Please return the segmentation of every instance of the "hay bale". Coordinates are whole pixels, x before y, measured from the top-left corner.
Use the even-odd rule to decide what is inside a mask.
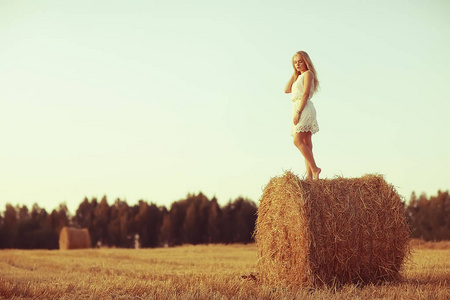
[[[259,204],[255,236],[258,254],[258,269],[262,280],[267,283],[276,285],[297,287],[331,285],[350,283],[374,283],[400,279],[400,270],[409,251],[409,233],[404,212],[404,207],[396,190],[379,175],[366,175],[360,178],[338,178],[329,180],[303,181],[290,172],[286,172],[283,176],[272,178],[265,188]]]
[[[91,244],[90,235],[88,229],[84,228],[82,229],[63,227],[60,233],[59,238],[59,246],[60,250],[90,248]]]

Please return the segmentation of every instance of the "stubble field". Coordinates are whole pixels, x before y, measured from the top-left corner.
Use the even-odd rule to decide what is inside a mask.
[[[57,250],[0,250],[0,298],[5,299],[450,299],[450,242],[432,243],[423,243],[415,242],[412,249],[412,254],[403,272],[404,278],[403,282],[373,286],[347,285],[339,289],[311,289],[289,290],[273,286],[267,286],[249,277],[241,277],[256,272],[256,245],[208,245],[150,249],[94,249],[61,251]]]

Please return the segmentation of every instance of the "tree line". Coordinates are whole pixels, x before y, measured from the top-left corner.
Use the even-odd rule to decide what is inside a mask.
[[[423,239],[427,241],[433,241],[450,240],[450,198],[449,191],[444,192],[438,191],[438,195],[429,197],[424,194],[417,197],[415,193],[412,193],[410,200],[406,208],[407,219],[411,230],[411,237]]]
[[[101,246],[130,248],[139,243],[140,247],[150,247],[173,246],[185,244],[232,243],[249,243],[254,241],[252,236],[256,220],[257,206],[252,200],[240,197],[222,207],[218,203],[216,198],[208,199],[204,194],[200,193],[196,195],[188,195],[185,199],[172,203],[169,210],[164,206],[160,206],[141,200],[135,205],[129,206],[126,201],[116,199],[113,204],[109,205],[106,196],[99,201],[95,198],[89,199],[85,198],[80,204],[74,216],[70,216],[66,204],[61,204],[50,213],[34,204],[30,210],[25,206],[14,206],[7,204],[4,212],[0,214],[0,248],[41,249],[58,249],[59,233],[64,226],[71,226],[81,228],[88,228],[91,238],[91,247]]]
[[[173,202],[170,209],[140,200],[136,205],[130,206],[124,201],[118,199],[110,206],[105,195],[99,202],[96,198],[82,200],[74,216],[70,215],[65,204],[61,204],[50,213],[36,204],[29,209],[25,206],[14,206],[6,204],[4,212],[0,213],[0,248],[39,249],[57,249],[60,229],[65,226],[88,228],[91,236],[92,247],[101,246],[131,248],[138,242],[141,247],[150,247],[173,246],[185,244],[232,243],[246,243],[253,242],[252,235],[255,227],[257,207],[253,201],[240,197],[222,207],[218,203],[216,198],[208,199],[204,194],[188,195],[185,199]],[[413,193],[408,204],[404,203],[407,220],[411,230],[411,237],[431,241],[450,240],[450,193],[439,191],[437,196],[427,197],[424,193],[418,197]]]

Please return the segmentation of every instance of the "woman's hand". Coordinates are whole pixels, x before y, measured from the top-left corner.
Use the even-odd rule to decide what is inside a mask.
[[[299,75],[295,72],[294,73],[289,80],[285,88],[285,93],[291,93],[293,83],[294,83]]]
[[[301,112],[300,114],[300,112],[296,112],[294,115],[293,120],[294,125],[297,125],[299,121],[300,117]]]

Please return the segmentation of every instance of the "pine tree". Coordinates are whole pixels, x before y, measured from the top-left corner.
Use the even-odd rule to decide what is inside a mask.
[[[213,198],[211,201],[209,208],[208,215],[207,232],[208,230],[208,240],[207,238],[208,243],[217,243],[221,242],[221,237],[222,239],[220,228],[222,213],[221,209],[217,202],[217,198]]]
[[[95,208],[93,214],[94,217],[92,223],[92,234],[91,239],[93,240],[93,244],[98,245],[110,245],[110,242],[108,238],[108,225],[110,221],[110,208],[105,195]]]
[[[3,226],[5,234],[4,233],[3,248],[15,248],[17,244],[18,224],[18,220],[17,213],[14,207],[10,204],[6,204],[5,208],[4,217],[4,226]]]

